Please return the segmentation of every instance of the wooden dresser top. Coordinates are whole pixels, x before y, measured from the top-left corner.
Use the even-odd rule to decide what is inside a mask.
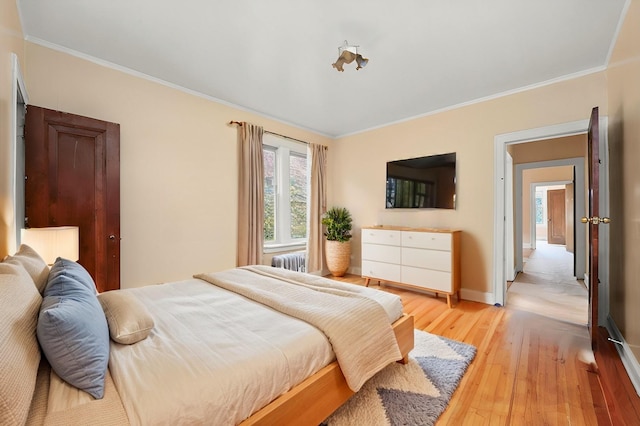
[[[452,233],[461,232],[460,230],[439,228],[419,227],[407,227],[403,226],[383,225],[374,225],[370,226],[363,226],[362,229],[368,229],[391,230],[401,231],[422,232],[447,233]]]

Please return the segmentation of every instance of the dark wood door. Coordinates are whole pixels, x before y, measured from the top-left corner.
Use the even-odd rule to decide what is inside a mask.
[[[565,189],[560,189],[558,190],[551,190],[547,191],[547,204],[548,216],[547,239],[549,244],[555,244],[566,245],[566,226]]]
[[[599,209],[599,115],[598,107],[594,107],[591,114],[588,132],[588,157],[589,179],[589,217],[581,221],[588,223],[589,261],[588,275],[589,287],[589,307],[588,324],[590,332],[592,346],[595,350],[597,340],[598,318],[599,269],[598,264],[599,222],[600,224]]]
[[[80,232],[79,261],[93,277],[99,292],[120,288],[120,207],[119,156],[119,125],[117,124],[29,105],[27,109],[25,136],[25,164],[26,180],[25,185],[26,225],[30,227],[65,226],[78,226]]]

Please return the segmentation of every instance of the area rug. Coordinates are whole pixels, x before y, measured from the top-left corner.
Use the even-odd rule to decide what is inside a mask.
[[[357,425],[378,426],[388,425],[395,426],[423,426],[433,425],[446,408],[469,364],[476,355],[476,347],[421,331],[415,330],[415,346],[409,355],[409,363],[405,365],[397,363],[390,365],[369,380],[358,393],[354,395],[320,426],[353,426]]]

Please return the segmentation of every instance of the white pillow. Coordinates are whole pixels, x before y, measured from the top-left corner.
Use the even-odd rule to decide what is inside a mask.
[[[22,266],[28,273],[31,277],[39,292],[43,294],[47,282],[50,269],[46,263],[34,249],[24,244],[22,244],[17,252],[12,256],[7,256],[3,261],[3,262]]]
[[[19,265],[2,262],[0,266],[0,312],[2,316],[0,327],[0,424],[24,424],[27,420],[30,405],[35,388],[37,375],[41,354],[36,337],[36,327],[39,310],[42,298],[33,284],[33,280],[25,269]]]
[[[98,298],[103,308],[109,327],[109,332],[111,339],[118,343],[125,344],[134,344],[148,337],[154,325],[153,319],[143,304],[136,299],[133,295],[121,290],[114,290],[101,293]]]

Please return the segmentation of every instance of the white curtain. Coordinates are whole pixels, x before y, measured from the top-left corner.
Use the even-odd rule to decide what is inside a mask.
[[[262,127],[243,122],[238,125],[239,166],[238,193],[238,229],[237,252],[237,266],[242,266],[262,263],[263,244],[264,212],[263,151],[262,141],[263,131]]]
[[[310,273],[318,273],[323,270],[324,252],[323,247],[323,231],[321,219],[326,210],[326,175],[327,147],[322,145],[314,144],[309,144],[308,151],[310,158],[310,179],[308,240],[307,244],[306,271]]]

